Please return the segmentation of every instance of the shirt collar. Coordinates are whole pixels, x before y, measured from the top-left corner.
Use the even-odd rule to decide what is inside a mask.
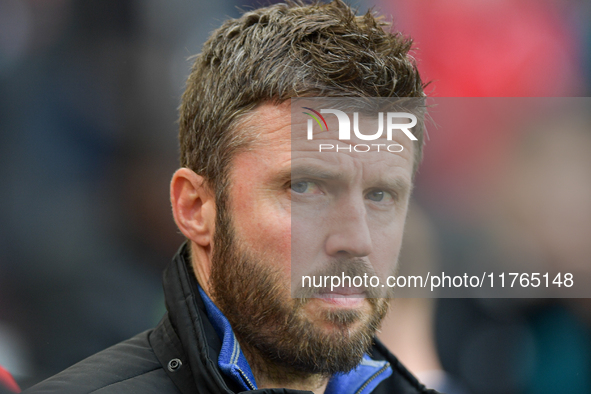
[[[204,302],[207,314],[216,332],[222,341],[222,345],[218,360],[218,365],[224,374],[228,376],[237,383],[245,390],[253,390],[257,389],[256,383],[251,369],[247,361],[228,321],[223,314],[203,290],[199,285],[199,291]]]
[[[199,285],[199,291],[206,307],[206,312],[216,332],[222,341],[222,345],[218,360],[218,365],[222,372],[238,384],[245,390],[257,390],[255,378],[229,323],[224,315],[203,290]],[[373,360],[366,354],[358,366],[348,373],[339,373],[332,376],[325,391],[325,394],[364,394],[371,393],[376,386],[392,374],[392,368],[388,362]]]

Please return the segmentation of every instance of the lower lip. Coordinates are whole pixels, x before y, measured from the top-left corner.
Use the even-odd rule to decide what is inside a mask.
[[[317,298],[326,303],[337,306],[342,307],[356,307],[364,303],[364,299],[361,295],[357,296],[347,296],[327,294]]]

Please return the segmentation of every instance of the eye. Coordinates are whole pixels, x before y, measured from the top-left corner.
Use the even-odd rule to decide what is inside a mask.
[[[395,199],[394,198],[391,193],[381,190],[374,190],[367,193],[365,197],[369,200],[376,202],[391,202]]]
[[[291,190],[297,193],[302,194],[315,194],[319,192],[319,188],[317,184],[313,182],[307,181],[299,181],[291,184]]]

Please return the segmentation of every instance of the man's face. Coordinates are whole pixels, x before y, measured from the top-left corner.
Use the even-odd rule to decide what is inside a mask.
[[[258,135],[257,140],[251,148],[235,156],[229,176],[230,186],[223,201],[218,201],[216,231],[214,238],[211,287],[215,301],[225,314],[242,344],[253,349],[267,360],[304,373],[331,373],[347,371],[356,366],[371,344],[373,336],[387,310],[388,302],[386,298],[367,298],[377,294],[369,289],[356,290],[341,288],[331,292],[324,288],[313,294],[306,292],[307,298],[292,298],[289,287],[305,274],[361,274],[365,270],[385,275],[393,273],[399,252],[410,191],[412,172],[412,144],[399,135],[394,141],[405,146],[404,152],[367,155],[340,153],[318,154],[317,146],[322,137],[312,143],[292,137],[290,103],[280,106],[262,105],[248,122]]]

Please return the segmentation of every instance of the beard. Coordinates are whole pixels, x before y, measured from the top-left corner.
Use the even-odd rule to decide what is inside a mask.
[[[214,301],[227,318],[240,344],[248,356],[252,368],[269,375],[286,378],[286,372],[292,377],[318,374],[327,376],[340,372],[345,373],[356,367],[373,343],[373,338],[388,309],[389,300],[384,298],[366,298],[371,309],[370,313],[348,309],[332,309],[321,312],[322,326],[314,323],[306,315],[304,308],[311,298],[292,298],[289,289],[289,282],[279,267],[286,263],[273,260],[263,253],[256,253],[236,239],[235,231],[231,221],[227,202],[222,200],[218,205],[210,281],[210,287]],[[323,328],[328,322],[330,329]]]

